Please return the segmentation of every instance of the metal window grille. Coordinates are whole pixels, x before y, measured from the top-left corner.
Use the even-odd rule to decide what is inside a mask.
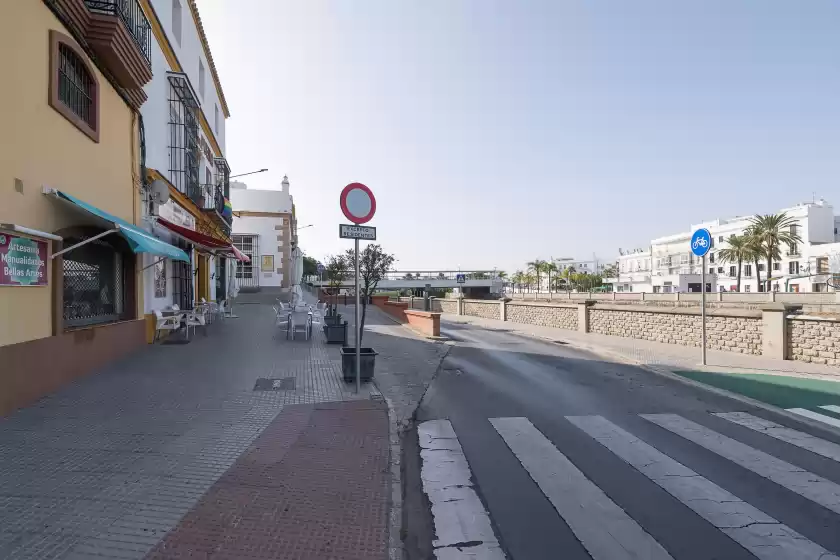
[[[124,261],[121,253],[117,252],[104,238],[86,244],[65,254],[63,260],[63,315],[65,326],[76,327],[117,321],[123,318],[125,306],[125,280]],[[68,245],[83,242],[85,238],[65,240]]]
[[[193,293],[193,273],[192,264],[181,261],[173,261],[171,277],[172,284],[173,304],[177,304],[182,310],[187,310],[192,309],[194,300]],[[181,241],[175,244],[189,253],[192,247]]]
[[[259,237],[256,235],[234,235],[232,239],[234,246],[251,259],[248,263],[237,262],[236,277],[240,287],[247,288],[255,288],[259,287]]]
[[[96,127],[94,101],[93,97],[95,84],[93,77],[89,73],[84,63],[72,49],[63,43],[59,43],[58,99],[75,114],[92,128]]]
[[[170,180],[177,189],[195,201],[201,199],[202,193],[199,183],[200,151],[198,137],[198,123],[196,112],[199,107],[191,88],[184,74],[169,73],[169,111],[170,115],[169,126],[170,135],[169,144],[170,166]]]

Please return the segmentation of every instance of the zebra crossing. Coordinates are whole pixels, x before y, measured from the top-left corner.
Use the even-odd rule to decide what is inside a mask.
[[[706,477],[669,455],[663,444],[658,447],[600,415],[583,416],[564,416],[574,432],[596,441],[618,461],[630,467],[759,560],[838,560],[838,550],[829,550],[737,495],[738,488]],[[586,475],[564,452],[525,417],[488,418],[489,423],[592,560],[650,559],[667,560],[675,557],[637,521]],[[421,449],[421,480],[430,502],[437,539],[432,545],[439,560],[480,559],[496,560],[506,558],[496,534],[492,532],[493,510],[487,511],[477,494],[469,457],[464,454],[456,432],[449,420],[435,420],[419,424],[418,430]],[[840,532],[840,484],[676,414],[639,414],[638,418],[826,509]],[[709,415],[792,446],[802,452],[840,463],[840,445],[744,412],[728,412]],[[555,551],[559,559],[563,551]]]

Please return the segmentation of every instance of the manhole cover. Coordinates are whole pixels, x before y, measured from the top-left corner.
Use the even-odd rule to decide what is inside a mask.
[[[255,382],[254,391],[281,391],[294,390],[296,385],[295,384],[296,379],[293,377],[288,377],[284,378],[260,378]]]

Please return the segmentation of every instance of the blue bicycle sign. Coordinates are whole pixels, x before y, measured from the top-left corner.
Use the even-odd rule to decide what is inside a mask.
[[[692,253],[697,257],[701,257],[708,253],[711,247],[711,234],[707,229],[702,228],[695,231],[692,236],[690,244]]]

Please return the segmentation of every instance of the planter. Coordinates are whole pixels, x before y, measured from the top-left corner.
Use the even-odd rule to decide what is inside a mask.
[[[326,337],[326,342],[329,344],[340,344],[347,345],[347,338],[348,324],[346,321],[339,325],[324,325],[324,333]]]
[[[367,382],[371,380],[374,376],[375,358],[378,353],[371,348],[363,347],[359,349],[361,353],[360,360],[361,369],[360,374],[360,381]],[[340,351],[342,363],[342,371],[344,382],[355,382],[356,367],[355,366],[355,347],[343,346]]]
[[[340,325],[341,323],[341,314],[337,314],[333,315],[329,315],[324,317],[324,321],[326,325]]]

